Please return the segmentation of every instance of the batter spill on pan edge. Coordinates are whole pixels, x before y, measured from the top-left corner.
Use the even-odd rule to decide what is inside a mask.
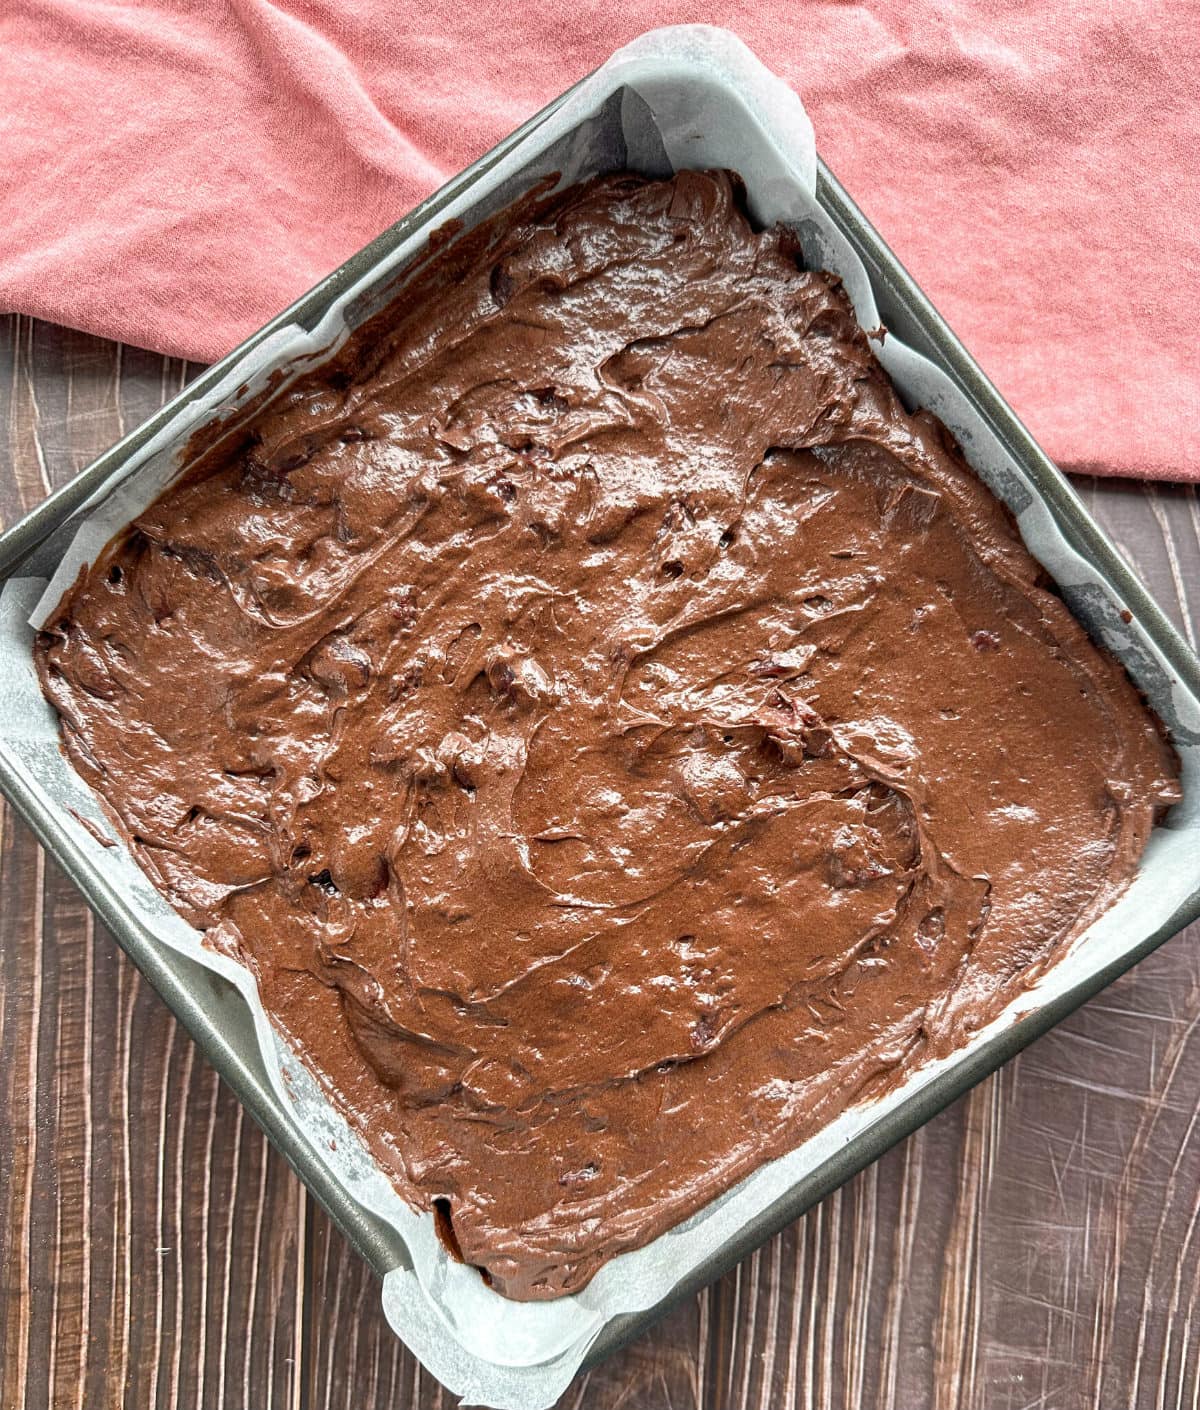
[[[994,1015],[1128,884],[1157,815],[1178,796],[1174,755],[1118,664],[1087,640],[936,420],[904,412],[835,280],[801,269],[785,231],[753,232],[727,175],[684,173],[665,183],[620,174],[520,208],[436,257],[333,365],[308,377],[141,515],[69,592],[38,643],[38,664],[73,763],[103,798],[145,870],[187,918],[256,973],[265,1006],[412,1204],[436,1209],[443,1238],[511,1297],[539,1299],[581,1287],[613,1254],[644,1243],[859,1099],[884,1092]]]

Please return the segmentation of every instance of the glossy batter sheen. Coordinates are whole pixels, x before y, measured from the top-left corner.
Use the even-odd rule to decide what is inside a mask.
[[[725,175],[685,174],[663,184],[617,175],[497,222],[462,255],[445,250],[333,368],[315,374],[147,511],[70,592],[39,643],[39,665],[73,762],[104,798],[148,873],[186,916],[258,974],[264,1002],[414,1205],[437,1208],[443,1236],[508,1295],[536,1299],[578,1288],[613,1254],[647,1241],[862,1097],[881,1093],[995,1015],[1130,879],[1156,814],[1177,796],[1175,758],[1119,666],[1088,641],[935,420],[903,410],[834,280],[801,269],[785,234],[752,232]]]

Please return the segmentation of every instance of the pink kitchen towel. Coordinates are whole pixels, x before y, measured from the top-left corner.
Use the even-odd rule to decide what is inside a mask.
[[[195,360],[216,358],[635,33],[663,23],[701,20],[729,26],[799,91],[813,117],[822,154],[1050,453],[1067,469],[1200,481],[1200,363],[1194,345],[1200,282],[1200,20],[1193,0],[772,0],[708,7],[657,0],[0,0],[0,306]]]

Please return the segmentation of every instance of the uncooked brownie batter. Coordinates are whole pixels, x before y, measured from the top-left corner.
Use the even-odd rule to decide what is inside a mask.
[[[904,411],[834,279],[801,269],[787,233],[753,231],[726,175],[686,173],[664,183],[617,175],[526,207],[441,252],[345,355],[302,383],[145,511],[69,592],[41,638],[37,658],[73,763],[102,796],[148,874],[187,918],[256,973],[265,1005],[413,1205],[439,1208],[443,1235],[511,1297],[543,1298],[581,1287],[616,1252],[641,1245],[859,1100],[886,1091],[999,1012],[1129,882],[1157,814],[1177,797],[1175,757],[1120,667],[1086,638],[936,420]]]

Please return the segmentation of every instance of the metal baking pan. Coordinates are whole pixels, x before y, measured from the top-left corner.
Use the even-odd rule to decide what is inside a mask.
[[[453,1316],[462,1287],[425,1306],[416,1287],[423,1254],[382,1207],[360,1198],[303,1127],[273,1067],[260,1018],[247,1005],[240,976],[161,940],[68,808],[48,800],[45,778],[66,765],[44,737],[33,743],[22,712],[28,708],[32,632],[26,623],[35,601],[90,514],[117,504],[152,457],[175,456],[199,426],[255,398],[270,383],[270,372],[308,365],[346,324],[360,322],[394,290],[408,253],[478,196],[478,219],[531,184],[533,167],[513,164],[542,141],[541,158],[585,173],[618,164],[654,168],[673,165],[663,151],[648,157],[630,135],[694,89],[704,103],[729,101],[749,122],[763,118],[755,103],[783,101],[772,78],[730,35],[698,27],[656,32],[574,86],[215,366],[203,373],[173,401],[0,537],[0,585],[8,606],[6,631],[25,655],[0,675],[0,787],[337,1224],[384,1281],[384,1306],[394,1327],[450,1389],[478,1403],[531,1408],[551,1404],[579,1366],[595,1362],[646,1327],[672,1303],[728,1270],[735,1262],[960,1095],[1200,913],[1200,665],[1091,517],[828,170],[818,160],[809,165],[812,218],[794,218],[807,257],[814,263],[854,261],[863,295],[888,329],[889,357],[919,353],[924,400],[954,428],[969,458],[1016,514],[1029,545],[1056,578],[1073,611],[1123,661],[1168,725],[1184,760],[1184,801],[1174,810],[1143,870],[1155,872],[1153,893],[1119,903],[1106,937],[1077,962],[1074,950],[1050,971],[1054,983],[882,1108],[866,1108],[844,1136],[814,1149],[800,1170],[744,1217],[727,1218],[702,1255],[687,1260],[676,1257],[702,1210],[658,1262],[679,1271],[644,1279],[627,1310],[615,1312],[587,1290],[569,1302],[558,1321],[588,1313],[587,1333],[539,1361],[535,1354],[504,1361],[475,1344],[462,1327],[477,1319],[481,1303],[459,1321]],[[721,125],[722,141],[734,148],[724,163],[741,168],[736,123]],[[584,97],[594,98],[596,127],[571,125]],[[505,1304],[504,1317],[543,1316],[528,1304]],[[642,1256],[653,1261],[656,1246],[614,1260],[610,1269]],[[742,1186],[713,1203],[735,1209]],[[797,118],[785,131],[803,143],[803,126]],[[903,389],[904,361],[888,366]],[[557,143],[542,142],[558,123]]]

